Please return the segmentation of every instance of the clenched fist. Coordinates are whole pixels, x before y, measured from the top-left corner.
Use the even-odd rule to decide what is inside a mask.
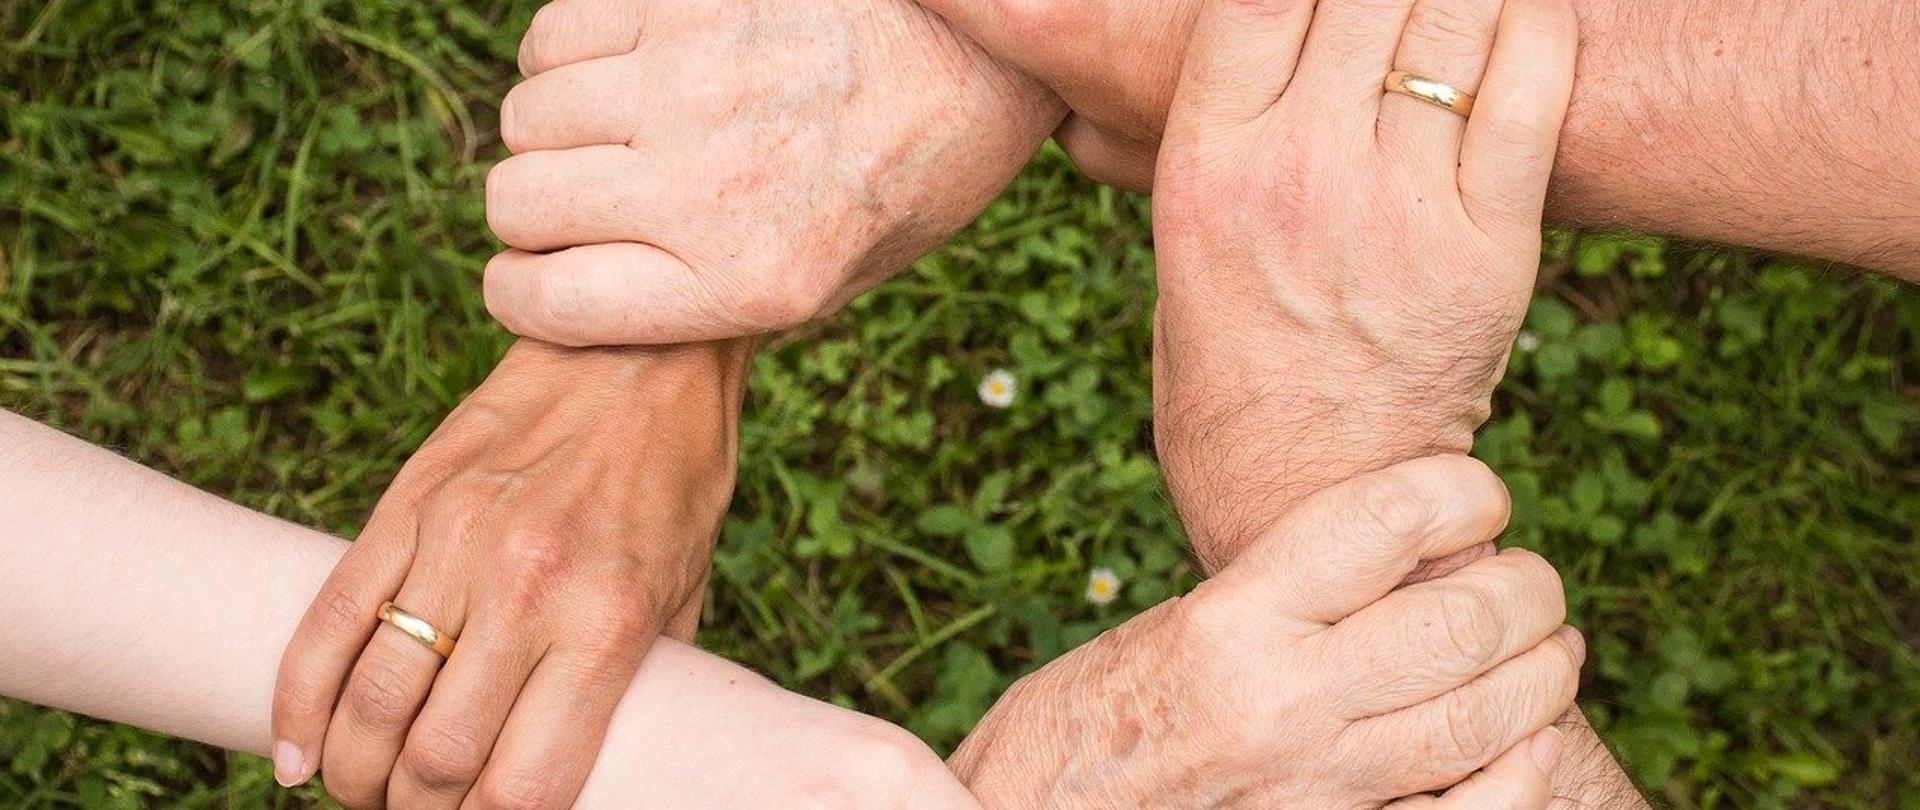
[[[1039,84],[1000,67],[933,15],[908,0],[649,0],[558,0],[541,9],[523,43],[521,62],[528,79],[509,94],[501,110],[502,136],[515,155],[497,166],[488,180],[488,216],[495,233],[513,248],[488,265],[487,306],[517,334],[569,345],[657,344],[736,337],[786,329],[828,312],[904,268],[970,221],[1008,183],[1064,112]]]
[[[1498,479],[1480,463],[1457,455],[1414,461],[1324,490],[1302,502],[1229,569],[1191,594],[1142,615],[1015,684],[952,758],[951,766],[986,805],[1014,807],[1368,808],[1456,785],[1438,806],[1453,808],[1543,808],[1560,738],[1545,727],[1572,704],[1585,649],[1578,632],[1562,625],[1565,607],[1559,576],[1540,556],[1517,550],[1479,560],[1447,576],[1395,590],[1420,564],[1489,541],[1506,525],[1507,497]]]

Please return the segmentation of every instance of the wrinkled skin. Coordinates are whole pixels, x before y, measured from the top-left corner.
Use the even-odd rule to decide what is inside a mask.
[[[732,337],[786,329],[828,312],[901,270],[970,221],[1007,184],[1063,114],[1056,101],[1037,84],[996,64],[937,17],[907,0],[837,0],[807,4],[763,0],[559,0],[542,9],[523,43],[521,63],[528,77],[502,104],[502,134],[514,156],[498,165],[488,180],[488,215],[495,234],[514,248],[489,264],[486,287],[490,311],[515,333],[569,345],[664,343]]]
[[[274,701],[275,771],[283,783],[303,781],[323,767],[328,791],[347,807],[569,806],[587,777],[615,707],[651,644],[664,631],[691,640],[719,523],[732,492],[737,415],[750,347],[743,341],[661,349],[566,349],[523,340],[409,460],[313,603],[282,660]],[[448,661],[374,617],[388,599],[460,640]]]
[[[1380,14],[1378,4],[1219,0],[1202,12],[1162,154],[1154,215],[1162,297],[1156,316],[1156,432],[1169,485],[1204,562],[1232,585],[1248,564],[1294,542],[1302,559],[1337,561],[1346,550],[1307,551],[1310,541],[1266,528],[1310,493],[1402,459],[1467,450],[1526,307],[1537,263],[1541,207],[1558,127],[1572,83],[1574,19],[1562,0],[1511,0],[1491,79],[1481,88],[1502,10],[1498,3],[1438,0],[1477,21],[1454,41],[1417,23],[1398,52],[1407,18]],[[1314,693],[1317,669],[1257,641],[1284,632],[1265,624],[1269,612],[1218,609],[1208,588],[1040,671],[1010,692],[954,760],[983,798],[1034,783],[1047,787],[1023,800],[1065,806],[1365,806],[1451,783],[1471,769],[1462,749],[1488,757],[1519,736],[1490,737],[1471,728],[1515,713],[1456,703],[1454,748],[1341,750],[1311,735],[1339,718],[1314,717],[1315,706],[1342,698]],[[1401,97],[1382,98],[1380,80],[1395,61],[1480,91],[1500,114],[1480,117],[1472,136],[1464,119]],[[1387,573],[1420,581],[1399,594],[1420,593],[1515,561],[1513,553],[1491,556],[1489,531]],[[1399,498],[1381,498],[1360,506],[1341,526],[1392,523]],[[1332,666],[1341,690],[1366,690],[1366,674],[1397,666]],[[1420,614],[1458,628],[1477,627],[1442,604]],[[1263,714],[1259,699],[1275,693],[1296,715]],[[1419,649],[1390,634],[1377,640],[1379,650]],[[1254,675],[1232,673],[1250,660],[1276,663]],[[1526,687],[1554,693],[1555,680],[1540,677]],[[1152,710],[1128,711],[1145,694]]]
[[[1155,326],[1156,439],[1174,499],[1204,561],[1221,565],[1290,500],[1356,474],[1410,458],[1467,451],[1483,421],[1530,301],[1538,268],[1542,209],[1559,130],[1572,89],[1577,21],[1565,0],[1425,0],[1432,13],[1386,14],[1381,4],[1253,0],[1232,4],[1257,20],[1242,24],[1252,44],[1226,44],[1191,56],[1163,149],[1154,211],[1160,294]],[[1473,120],[1379,88],[1392,65],[1446,80],[1481,97]]]
[[[1412,462],[1316,493],[1269,530],[1249,553],[1190,595],[1147,612],[1016,684],[949,761],[985,805],[1019,807],[1371,807],[1460,783],[1491,763],[1498,765],[1456,789],[1447,807],[1544,807],[1553,756],[1533,757],[1535,734],[1558,740],[1546,726],[1573,702],[1585,643],[1562,623],[1565,607],[1558,574],[1539,556],[1517,550],[1480,560],[1452,574],[1395,591],[1421,560],[1441,558],[1490,539],[1506,525],[1506,490],[1483,464],[1456,455]],[[1513,798],[1511,803],[1485,804],[1488,795]]]
[[[925,6],[939,13],[1005,63],[1044,82],[1073,110],[1055,137],[1083,171],[1098,181],[1140,191],[1151,187],[1169,109],[1202,0],[1170,2],[1125,2],[1121,0],[922,0]]]

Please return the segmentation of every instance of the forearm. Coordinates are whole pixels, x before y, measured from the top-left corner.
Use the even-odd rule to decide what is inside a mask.
[[[0,411],[0,445],[8,463],[0,477],[0,566],[8,580],[0,595],[0,694],[253,753],[267,752],[270,696],[281,650],[346,543],[240,508],[16,416]],[[834,787],[821,773],[846,775],[846,763],[859,757],[915,771],[897,784],[960,808],[971,803],[925,747],[890,726],[788,693],[739,667],[674,641],[656,644],[626,693],[579,806],[719,806],[780,804],[784,797],[759,794],[784,774]],[[734,778],[741,767],[770,775],[757,786]],[[815,747],[785,744],[822,734],[830,742]]]
[[[1413,407],[1373,409],[1340,398],[1355,392],[1288,392],[1283,382],[1253,402],[1221,403],[1197,412],[1160,414],[1162,458],[1196,554],[1212,572],[1225,569],[1250,545],[1257,527],[1270,525],[1312,490],[1433,452],[1466,452],[1465,440],[1448,437],[1472,435],[1469,428],[1438,429],[1420,424],[1421,414]],[[1565,752],[1555,773],[1555,807],[1564,809],[1643,807],[1635,788],[1576,706],[1559,724],[1567,735]],[[1490,546],[1440,562],[1415,576],[1425,578],[1461,567],[1493,551]],[[1306,375],[1316,362],[1306,358],[1284,365]],[[1205,442],[1164,439],[1170,431],[1182,436],[1206,435]],[[1200,352],[1213,358],[1229,354],[1223,349]]]
[[[1583,38],[1578,89],[1563,137],[1548,214],[1557,221],[1664,233],[1859,264],[1920,282],[1920,102],[1912,77],[1920,68],[1920,6],[1906,0],[1774,0],[1757,4],[1699,0],[1580,0]]]
[[[1582,34],[1578,85],[1563,134],[1548,214],[1551,221],[1654,232],[1848,262],[1920,281],[1920,92],[1910,78],[1920,69],[1920,6],[1905,0],[1767,0],[1755,4],[1716,0],[1577,0]],[[1006,63],[1039,78],[1075,105],[1078,114],[1151,160],[1162,130],[1199,0],[1125,3],[1110,0],[922,0]],[[1123,173],[1150,177],[1151,165]]]

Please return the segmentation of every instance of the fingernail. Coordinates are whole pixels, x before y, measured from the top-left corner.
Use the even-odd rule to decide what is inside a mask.
[[[1586,649],[1586,643],[1582,634],[1570,626],[1564,626],[1556,633],[1573,651],[1576,657],[1584,660]]]
[[[291,788],[305,783],[311,775],[306,766],[306,758],[300,749],[289,741],[275,741],[271,748],[271,757],[274,767],[275,781],[283,787]]]
[[[1551,773],[1557,765],[1563,745],[1563,733],[1557,728],[1549,727],[1534,735],[1529,745],[1529,755],[1543,773]]]

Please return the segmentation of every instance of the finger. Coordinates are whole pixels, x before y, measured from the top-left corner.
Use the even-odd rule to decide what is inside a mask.
[[[1145,145],[1123,140],[1104,131],[1083,117],[1071,114],[1055,134],[1055,139],[1083,173],[1097,182],[1128,190],[1145,192],[1151,191],[1157,158],[1157,145]]]
[[[518,56],[519,68],[524,76],[532,77],[563,65],[631,52],[639,46],[647,4],[625,0],[553,0],[538,10],[521,42]]]
[[[413,560],[412,521],[385,520],[379,512],[337,565],[303,617],[280,662],[272,703],[272,754],[276,781],[287,787],[307,782],[319,769],[327,732],[346,679],[379,624],[376,614],[379,605],[399,589]]]
[[[490,261],[484,279],[484,299],[491,314],[514,334],[569,346],[674,344],[734,338],[787,328],[811,317],[807,297],[784,300],[778,285],[734,285],[718,283],[670,253],[651,245],[624,242],[581,246],[544,255],[509,250]]]
[[[465,637],[434,682],[429,696],[408,734],[388,786],[389,799],[396,808],[458,808],[481,773],[539,656],[515,629],[515,622],[490,621],[484,610],[468,623]]]
[[[1308,497],[1282,517],[1237,563],[1215,580],[1247,580],[1241,587],[1271,596],[1285,615],[1314,623],[1333,624],[1385,596],[1410,575],[1422,560],[1442,558],[1493,538],[1505,527],[1510,508],[1504,484],[1483,464],[1466,456],[1442,456],[1412,461],[1341,483]]]
[[[632,145],[639,136],[645,110],[644,105],[608,103],[606,88],[628,86],[633,80],[634,67],[631,53],[566,64],[532,76],[509,91],[500,107],[500,133],[505,146],[515,155],[531,152],[560,150],[597,145]]]
[[[382,623],[354,666],[327,734],[328,743],[322,754],[324,778],[328,792],[342,804],[352,808],[386,806],[386,787],[407,735],[444,661],[440,655],[388,623]],[[417,567],[393,599],[396,606],[423,620],[442,632],[458,638],[464,614],[457,597],[435,584],[440,581],[421,575]]]
[[[1347,111],[1360,114],[1372,122],[1379,109],[1380,88],[1392,64],[1402,33],[1405,29],[1414,0],[1321,0],[1301,55],[1295,84],[1313,97],[1330,101],[1334,106],[1320,112],[1331,114]]]
[[[1551,798],[1552,774],[1559,761],[1564,735],[1557,728],[1547,727],[1506,752],[1485,768],[1439,796],[1422,796],[1399,800],[1388,805],[1389,810],[1544,810]]]
[[[1483,559],[1497,555],[1500,551],[1492,541],[1475,545],[1454,554],[1439,559],[1422,561],[1402,584],[1404,587],[1440,578],[1455,572]]]
[[[650,171],[647,161],[635,150],[622,145],[600,145],[553,151],[538,151],[515,155],[495,165],[486,179],[486,211],[490,227],[498,238],[517,249],[540,252],[587,244],[648,240],[676,224],[667,218],[675,213],[663,171]]]
[[[488,763],[466,805],[470,807],[566,807],[572,804],[591,771],[612,715],[655,635],[648,632],[635,648],[599,655],[572,650],[550,652],[538,665],[516,705]]]
[[[1399,758],[1384,758],[1379,777],[1395,796],[1437,790],[1461,781],[1519,742],[1551,724],[1573,704],[1586,647],[1578,632],[1567,626],[1530,651],[1504,663],[1461,688],[1408,709],[1359,721],[1350,728],[1362,745],[1380,746],[1377,750],[1405,752]]]
[[[1478,94],[1486,70],[1503,6],[1502,0],[1418,0],[1399,44],[1393,68],[1449,85],[1467,94]],[[1398,162],[1408,163],[1440,188],[1455,189],[1466,117],[1399,93],[1388,93],[1383,97],[1378,132],[1383,148]]]
[[[1486,77],[1464,136],[1459,177],[1460,192],[1468,213],[1482,228],[1513,228],[1530,232],[1538,231],[1559,137],[1572,95],[1578,39],[1578,22],[1570,0],[1508,0],[1501,18]]]
[[[1196,23],[1170,116],[1169,129],[1236,125],[1253,121],[1273,106],[1292,80],[1299,51],[1313,16],[1314,0],[1208,0]]]
[[[1513,548],[1497,556],[1486,558],[1446,577],[1397,590],[1316,637],[1329,657],[1341,662],[1340,671],[1351,673],[1339,697],[1339,710],[1350,718],[1364,718],[1412,706],[1456,689],[1502,663],[1536,647],[1560,628],[1565,618],[1565,598],[1561,579],[1552,565],[1535,553]]]

